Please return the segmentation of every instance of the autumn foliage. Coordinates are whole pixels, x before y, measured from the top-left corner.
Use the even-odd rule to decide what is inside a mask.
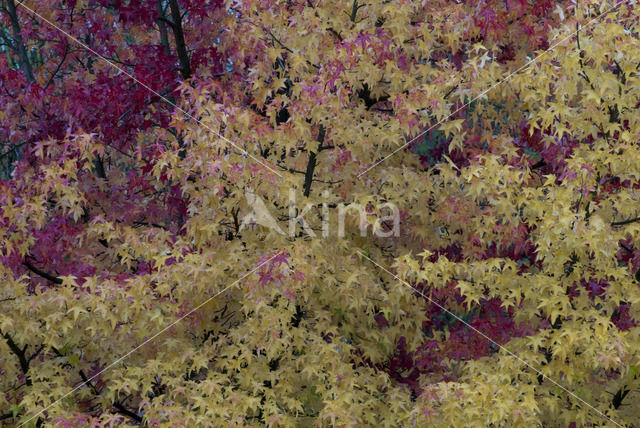
[[[297,1],[131,0],[0,1],[0,425],[40,427],[420,426],[638,426],[640,392],[640,11],[636,2],[492,0],[473,1],[301,0]],[[258,202],[271,214],[279,230],[247,220]]]

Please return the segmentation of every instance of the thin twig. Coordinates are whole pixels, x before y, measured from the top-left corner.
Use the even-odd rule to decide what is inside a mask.
[[[611,226],[620,226],[625,225],[639,221],[640,221],[640,217],[635,217],[637,218],[633,218],[621,221],[611,223]]]

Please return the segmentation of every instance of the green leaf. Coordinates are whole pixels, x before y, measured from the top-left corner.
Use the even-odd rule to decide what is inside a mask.
[[[68,356],[68,361],[74,368],[78,366],[79,362],[79,355],[75,354],[72,354]]]

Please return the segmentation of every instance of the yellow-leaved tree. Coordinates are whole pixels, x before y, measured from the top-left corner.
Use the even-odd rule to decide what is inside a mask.
[[[640,11],[633,2],[423,1],[269,1],[226,2],[217,33],[196,34],[187,30],[201,16],[184,1],[186,38],[210,37],[228,65],[225,72],[208,74],[206,62],[193,63],[195,77],[183,82],[171,123],[139,133],[131,154],[117,150],[86,130],[38,143],[32,157],[18,163],[11,179],[2,182],[2,285],[0,289],[1,417],[15,426],[406,426],[637,426],[640,373],[640,291],[637,272],[640,267]],[[72,262],[61,267],[37,265],[33,252],[46,253],[48,247]],[[42,231],[66,230],[60,246]]]

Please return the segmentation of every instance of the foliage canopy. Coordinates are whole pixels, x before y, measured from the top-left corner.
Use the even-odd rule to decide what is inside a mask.
[[[635,2],[480,1],[253,1],[159,0],[155,2],[84,0],[0,1],[0,38],[3,42],[0,209],[0,419],[12,426],[633,426],[639,418],[640,332],[640,145],[640,11]],[[257,196],[285,231],[294,217],[293,235],[242,222]],[[361,234],[359,216],[348,210],[344,237],[336,233],[340,204],[366,207],[366,233]],[[398,208],[400,236],[385,236],[394,226],[383,206]]]

